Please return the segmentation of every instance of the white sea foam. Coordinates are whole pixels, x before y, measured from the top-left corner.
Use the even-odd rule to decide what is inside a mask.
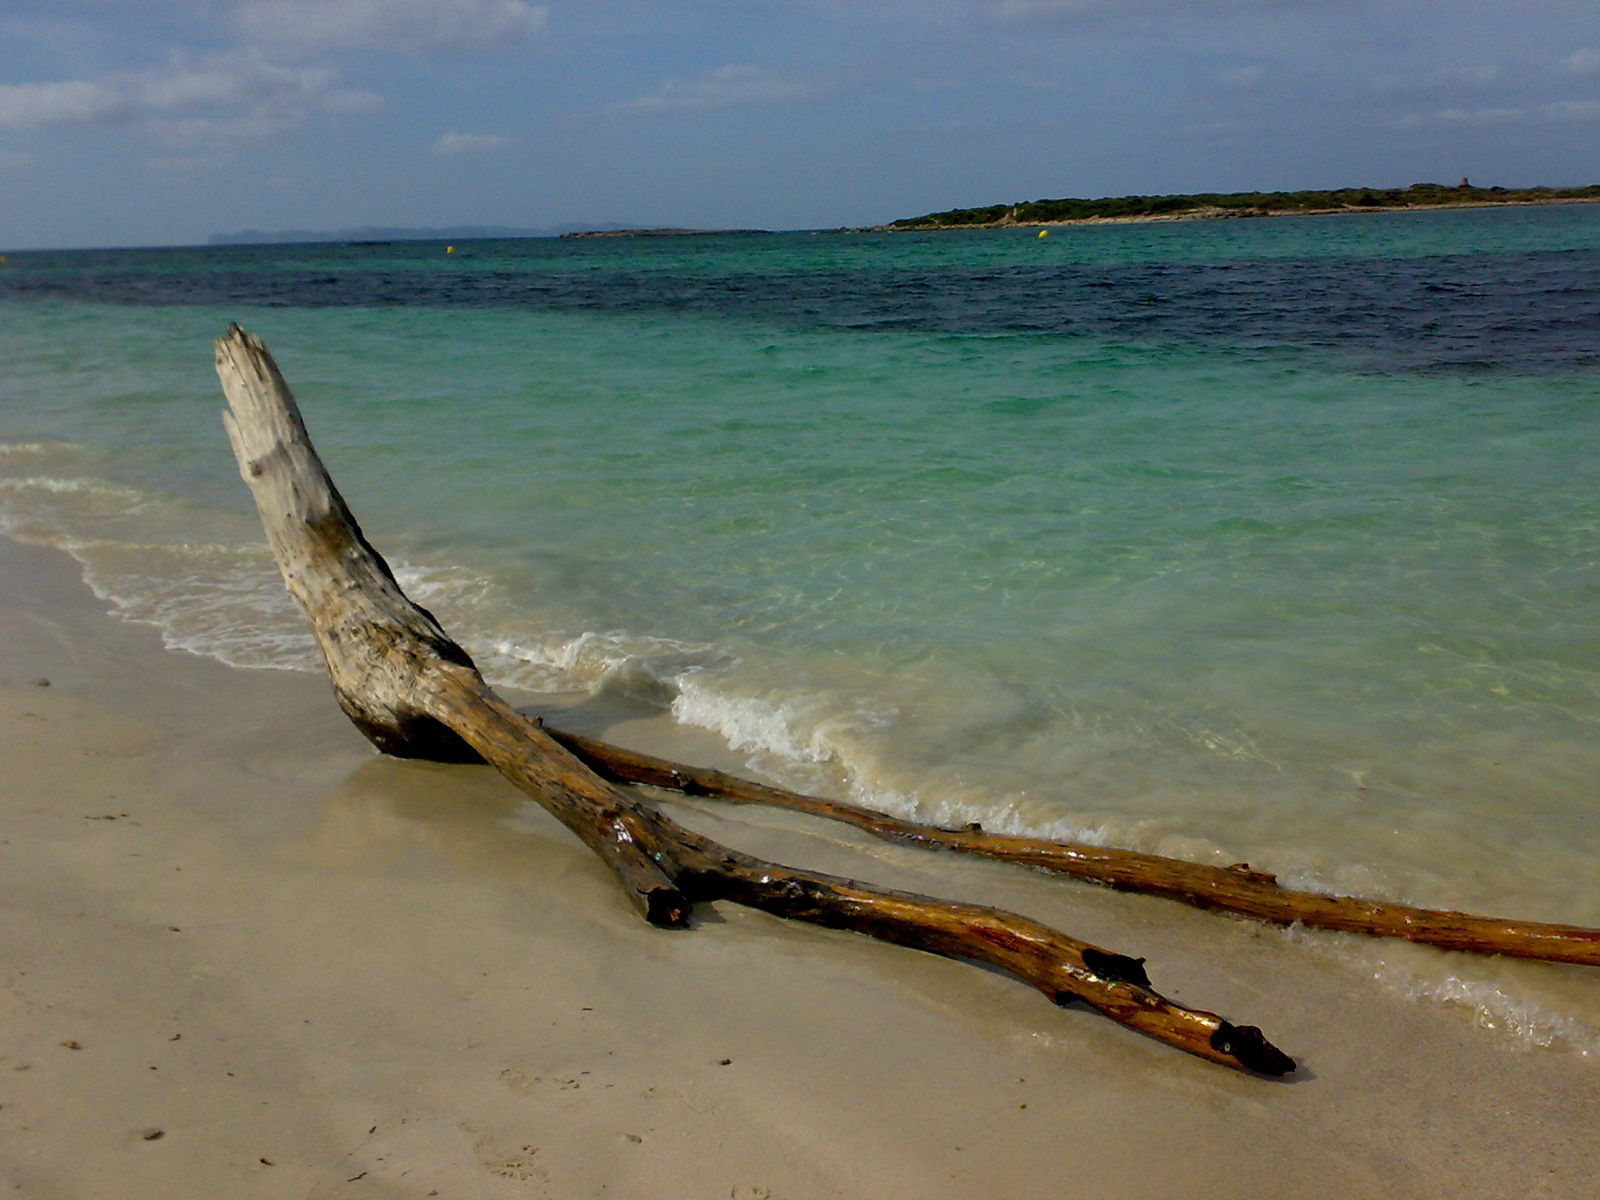
[[[1584,1057],[1600,1056],[1600,1030],[1531,1001],[1514,996],[1495,983],[1449,975],[1442,980],[1430,980],[1400,975],[1389,984],[1412,998],[1465,1007],[1472,1011],[1476,1023],[1486,1029],[1501,1030],[1528,1044],[1543,1047],[1564,1043]]]
[[[703,675],[686,675],[678,680],[678,691],[669,711],[681,723],[714,731],[735,749],[768,752],[799,763],[817,764],[839,761],[842,756],[839,734],[876,723],[869,710],[862,715],[838,712],[837,701],[823,695],[798,693],[779,699],[729,694]]]
[[[156,627],[167,647],[217,659],[231,666],[256,669],[318,670],[314,640],[279,582],[266,548],[205,543],[146,544],[66,540],[58,544],[81,563],[86,584],[123,619]]]
[[[1311,929],[1296,924],[1282,931],[1285,939],[1369,976],[1383,988],[1414,1002],[1466,1009],[1476,1025],[1531,1048],[1564,1048],[1600,1063],[1600,1016],[1560,968],[1502,959],[1477,959],[1467,955],[1448,954],[1426,947]],[[1573,1009],[1586,1013],[1582,1018],[1570,1014]]]
[[[488,576],[455,568],[427,566],[397,560],[391,566],[398,581],[408,596],[425,605],[446,602],[461,604],[480,602],[487,597],[493,587],[493,582]]]
[[[86,497],[122,507],[144,505],[147,495],[135,489],[101,480],[82,478],[63,478],[40,476],[0,479],[0,490],[14,493],[43,492],[58,495]]]
[[[737,661],[729,653],[713,645],[692,643],[617,630],[573,633],[557,629],[538,631],[520,628],[514,637],[495,630],[493,620],[478,628],[460,627],[461,638],[492,682],[537,691],[558,691],[618,694],[663,708],[670,706],[684,678],[697,671],[715,670]]]
[[[470,633],[461,638],[492,680],[534,690],[613,692],[666,710],[678,723],[715,732],[732,748],[747,753],[751,766],[796,786],[821,787],[862,797],[873,790],[869,750],[872,733],[889,725],[896,715],[893,706],[826,689],[791,687],[778,692],[761,685],[739,657],[726,647],[614,630],[606,631],[523,633],[516,638]]]

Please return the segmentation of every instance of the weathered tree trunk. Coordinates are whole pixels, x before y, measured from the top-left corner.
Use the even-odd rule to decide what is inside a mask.
[[[318,641],[339,704],[359,730],[385,754],[457,761],[481,757],[507,772],[519,786],[534,792],[620,876],[634,905],[653,923],[679,926],[688,920],[689,903],[663,863],[664,847],[648,813],[582,767],[569,768],[570,757],[541,730],[490,694],[467,654],[445,634],[431,614],[406,598],[386,563],[368,543],[314,451],[290,392],[264,346],[235,327],[218,343],[217,366],[232,411],[223,416],[243,476],[251,488],[286,586],[305,614]],[[475,719],[459,728],[441,715],[448,701],[464,694],[482,697]]]
[[[1123,889],[1167,897],[1203,908],[1231,912],[1282,925],[1292,924],[1415,941],[1447,949],[1600,967],[1600,929],[1487,917],[1447,910],[1434,910],[1353,897],[1338,897],[1283,888],[1272,875],[1241,864],[1220,868],[1129,850],[990,833],[975,825],[950,830],[916,823],[845,803],[791,792],[718,772],[670,761],[546,726],[549,734],[604,777],[726,800],[789,809],[848,824],[890,841],[958,851],[1014,862]]]
[[[1133,1029],[1215,1062],[1271,1075],[1289,1073],[1295,1064],[1253,1027],[1234,1025],[1216,1014],[1184,1008],[1151,989],[1141,961],[1085,943],[1013,913],[881,889],[744,855],[682,827],[589,769],[541,728],[509,707],[489,689],[466,654],[427,612],[406,598],[385,562],[365,539],[310,444],[291,393],[262,342],[234,326],[216,344],[217,368],[231,411],[224,417],[242,476],[250,487],[287,586],[314,629],[340,706],[363,733],[387,754],[458,760],[481,756],[581,838],[615,872],[638,910],[654,925],[686,927],[695,903],[725,899],[789,918],[862,933],[940,955],[989,963],[1033,985],[1059,1004],[1076,998]]]

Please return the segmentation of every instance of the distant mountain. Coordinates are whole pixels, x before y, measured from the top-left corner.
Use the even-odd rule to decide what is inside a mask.
[[[206,241],[210,245],[282,244],[287,243],[416,241],[462,241],[474,239],[492,239],[557,237],[573,233],[617,231],[631,227],[617,224],[570,223],[557,226],[538,228],[482,225],[457,225],[441,227],[397,227],[369,226],[332,230],[299,229],[268,231],[254,229],[212,234]]]

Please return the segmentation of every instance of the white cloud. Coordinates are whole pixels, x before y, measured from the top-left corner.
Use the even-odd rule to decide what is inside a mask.
[[[964,142],[992,140],[1003,127],[992,120],[982,119],[955,119],[907,126],[896,131],[896,138],[912,138],[941,143],[960,141]]]
[[[448,156],[493,151],[509,145],[509,139],[501,135],[491,134],[486,135],[451,132],[447,132],[437,139],[432,148],[434,153]]]
[[[176,57],[166,69],[112,74],[100,79],[0,86],[0,128],[76,127],[138,124],[169,142],[192,144],[211,138],[231,140],[268,135],[300,123],[314,114],[366,111],[382,103],[369,92],[337,88],[335,75],[331,70],[283,67],[245,56],[215,56],[192,63]]]
[[[1096,14],[1116,15],[1167,11],[1196,10],[1225,11],[1253,7],[1335,7],[1344,0],[969,0],[976,12],[993,11],[1002,21],[1023,22],[1058,20]]]
[[[1525,119],[1528,115],[1528,109],[1515,107],[1488,107],[1476,109],[1447,108],[1424,112],[1413,112],[1405,114],[1398,118],[1397,123],[1404,127],[1413,127],[1433,124],[1463,126],[1502,124],[1506,122]]]
[[[1570,100],[1547,103],[1539,109],[1544,116],[1559,120],[1590,120],[1600,116],[1600,100]]]
[[[1219,72],[1215,79],[1220,85],[1231,89],[1248,90],[1257,87],[1267,75],[1265,69],[1257,64]]]
[[[1448,108],[1427,112],[1413,112],[1399,118],[1398,124],[1407,127],[1435,124],[1459,126],[1489,126],[1520,122],[1544,120],[1592,120],[1600,117],[1600,100],[1568,100],[1545,103],[1536,107],[1487,107],[1474,109]]]
[[[230,160],[231,156],[198,153],[151,156],[144,158],[144,166],[150,170],[160,172],[178,172],[210,170]]]
[[[1042,17],[1051,17],[1073,15],[1102,6],[1095,0],[1006,0],[998,6],[1000,16],[1005,19],[1016,20],[1027,20]]]
[[[0,85],[0,128],[34,128],[64,125],[92,124],[116,118],[125,107],[125,101],[116,88],[85,80],[60,82]]]
[[[1587,75],[1600,73],[1600,50],[1586,48],[1575,50],[1563,59],[1561,65],[1567,73],[1575,75]]]
[[[655,91],[628,102],[623,107],[638,112],[688,112],[779,103],[805,98],[816,93],[811,86],[752,65],[730,64],[705,73],[693,79],[668,81]]]
[[[1515,107],[1485,107],[1474,109],[1450,108],[1438,110],[1433,114],[1433,118],[1440,123],[1462,125],[1486,125],[1503,123],[1509,121],[1524,119],[1529,115],[1525,108]]]
[[[1501,70],[1497,64],[1489,63],[1480,63],[1467,66],[1442,67],[1431,73],[1430,82],[1438,86],[1447,87],[1485,88],[1493,84],[1500,78]]]
[[[1421,71],[1413,69],[1379,75],[1371,80],[1369,86],[1372,90],[1395,96],[1458,98],[1476,93],[1487,94],[1495,92],[1494,86],[1501,76],[1501,71],[1497,64],[1481,63],[1469,67],[1447,66]]]
[[[1235,118],[1226,118],[1200,123],[1192,127],[1192,132],[1197,136],[1221,138],[1234,138],[1254,132],[1257,128],[1243,120]]]
[[[429,51],[469,49],[520,40],[539,30],[548,18],[547,8],[519,0],[273,0],[244,0],[237,12],[237,23],[248,36],[262,42],[312,48],[342,48]]]

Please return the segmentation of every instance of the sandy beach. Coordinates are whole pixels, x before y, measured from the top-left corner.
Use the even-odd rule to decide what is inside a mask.
[[[892,848],[783,815],[675,805],[674,813],[742,848],[876,881],[1013,907],[1148,961],[1156,986],[1189,1002],[1261,1026],[1305,1066],[1282,1083],[1246,1077],[1167,1050],[1082,1009],[1056,1010],[1033,991],[990,972],[722,906],[685,933],[646,928],[583,846],[485,769],[382,761],[345,721],[318,676],[239,670],[162,648],[155,631],[106,616],[63,554],[0,539],[0,1185],[17,1197],[718,1197],[811,1200],[833,1197],[1591,1196],[1600,1183],[1593,1138],[1600,1065],[1570,1050],[1531,1048],[1449,1006],[1411,1000],[1369,979],[1336,945],[988,864]],[[712,741],[590,696],[539,699],[557,723],[715,765],[741,765]]]

